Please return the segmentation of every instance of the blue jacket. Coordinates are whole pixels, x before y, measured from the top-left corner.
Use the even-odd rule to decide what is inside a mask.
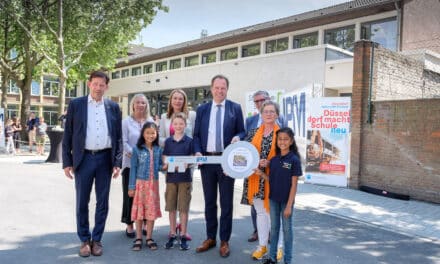
[[[225,112],[223,124],[223,135],[224,149],[228,146],[234,136],[239,136],[241,140],[246,134],[244,128],[244,123],[242,111],[240,105],[229,100],[226,100],[225,105]],[[194,152],[206,153],[208,137],[209,123],[212,105],[212,101],[202,105],[197,108],[196,117],[193,140]]]
[[[130,172],[128,190],[134,190],[136,185],[136,179],[146,180],[150,180],[150,152],[144,144],[140,149],[137,147],[133,148],[133,152],[132,152]],[[158,180],[159,171],[163,167],[162,156],[162,149],[158,146],[153,146],[153,152],[154,172],[153,170],[154,179]]]
[[[62,146],[62,150],[63,168],[69,167],[73,167],[75,172],[80,165],[83,159],[85,148],[85,144],[87,129],[87,122],[88,96],[83,96],[72,100],[69,105],[67,113]],[[122,163],[122,128],[121,130],[122,118],[118,104],[108,99],[104,99],[104,103],[107,122],[107,125],[111,140],[112,167],[121,167]]]

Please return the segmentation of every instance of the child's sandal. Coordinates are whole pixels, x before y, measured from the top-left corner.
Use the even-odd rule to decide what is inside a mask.
[[[152,239],[147,239],[146,242],[147,247],[152,250],[157,250],[158,247],[156,242]]]
[[[134,240],[132,248],[133,251],[140,251],[142,247],[142,239],[137,239],[135,240]]]

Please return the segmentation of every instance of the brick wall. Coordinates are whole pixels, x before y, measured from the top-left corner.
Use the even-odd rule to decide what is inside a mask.
[[[436,96],[440,96],[440,75],[436,73],[425,70],[424,62],[417,60],[381,47],[377,47],[374,52],[374,74],[373,83],[374,89],[373,100],[400,100],[407,99],[432,98]]]
[[[426,96],[427,87],[434,91],[433,95],[439,95],[439,91],[435,89],[440,83],[440,75],[423,69],[423,65],[415,60],[408,59],[401,55],[375,46],[373,63],[374,67],[372,79],[371,103],[369,106],[370,82],[370,66],[373,43],[368,41],[355,42],[354,57],[352,108],[352,123],[351,166],[349,184],[350,188],[358,188],[361,184],[393,192],[410,195],[410,198],[440,203],[440,127],[440,98],[420,99]],[[400,96],[407,100],[397,100]]]

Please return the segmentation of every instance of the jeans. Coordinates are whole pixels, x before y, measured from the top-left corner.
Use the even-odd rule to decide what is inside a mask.
[[[281,218],[283,222],[282,227],[284,238],[284,264],[290,264],[292,260],[293,242],[293,207],[292,210],[292,214],[287,218],[283,217],[283,213],[287,203],[281,203],[270,200],[270,208],[271,230],[270,249],[269,253],[269,257],[274,261],[276,261],[277,251],[277,247],[279,236]]]

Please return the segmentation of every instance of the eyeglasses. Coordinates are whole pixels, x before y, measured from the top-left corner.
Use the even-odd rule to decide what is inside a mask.
[[[262,111],[262,113],[268,115],[272,115],[276,113],[276,111],[272,110],[266,110]]]
[[[264,102],[267,100],[265,99],[260,99],[258,100],[254,100],[254,102],[255,104]]]

